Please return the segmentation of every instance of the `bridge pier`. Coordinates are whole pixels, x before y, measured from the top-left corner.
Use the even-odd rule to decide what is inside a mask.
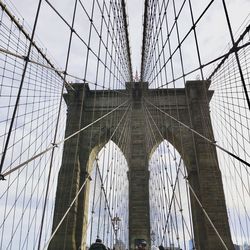
[[[193,141],[194,143],[193,147],[194,151],[190,154],[189,159],[190,166],[187,163],[188,173],[188,180],[194,190],[217,231],[221,238],[216,234],[214,229],[204,214],[194,195],[190,192],[191,199],[193,220],[196,248],[200,250],[216,250],[225,249],[222,242],[224,242],[228,249],[234,249],[231,237],[224,195],[222,179],[217,156],[216,148],[198,135],[194,135]],[[209,107],[209,102],[212,96],[213,92],[208,90],[210,83],[209,81],[191,81],[186,83],[186,88],[191,116],[192,128],[199,133],[214,142],[214,137],[211,123]]]
[[[55,208],[52,231],[54,231],[57,226],[79,190],[82,179],[82,171],[79,156],[79,137],[75,136],[70,140],[66,141],[64,145],[64,149],[62,161],[62,165],[59,172],[56,196]],[[79,223],[77,219],[77,214],[80,213],[78,209],[78,203],[75,201],[67,216],[59,228],[52,240],[49,246],[49,250],[62,250],[64,249],[77,250],[77,226]],[[80,129],[82,125],[81,116],[79,109],[86,96],[87,86],[83,86],[75,85],[75,91],[68,89],[68,93],[64,96],[67,106],[67,119],[65,137],[69,136]]]
[[[146,148],[146,142],[145,137],[146,133],[145,128],[145,122],[143,117],[142,104],[143,89],[140,83],[130,83],[134,85],[130,92],[132,99],[131,128],[131,132],[129,162],[128,161],[129,167],[129,245],[130,249],[135,249],[135,242],[141,239],[145,240],[149,244],[148,249],[150,245],[150,229],[149,186],[148,156]]]

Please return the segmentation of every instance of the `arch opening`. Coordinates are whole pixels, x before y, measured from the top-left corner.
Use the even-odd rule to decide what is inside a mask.
[[[112,248],[118,245],[122,249],[128,249],[128,180],[127,176],[128,166],[127,161],[121,150],[113,141],[110,141],[105,144],[97,146],[93,148],[89,158],[88,170],[91,176],[91,181],[88,182],[86,190],[87,198],[88,210],[85,214],[87,215],[86,222],[86,230],[84,242],[82,245],[89,247],[99,237],[107,247]]]
[[[153,148],[151,152],[151,156],[149,162],[149,169],[150,173],[149,184],[150,221],[151,229],[151,246],[157,246],[161,245],[168,249],[192,249],[191,246],[194,246],[194,239],[189,190],[185,178],[187,175],[186,167],[180,154],[173,145],[166,140],[164,140]]]

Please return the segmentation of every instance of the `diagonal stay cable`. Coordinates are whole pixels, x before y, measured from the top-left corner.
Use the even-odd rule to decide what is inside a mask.
[[[216,143],[216,142],[206,137],[190,127],[184,123],[175,118],[171,115],[164,111],[160,108],[155,105],[149,101],[144,97],[144,100],[149,104],[167,116],[181,125],[187,129],[205,140],[209,143],[213,145],[221,150],[225,152],[242,163],[250,167],[250,163],[249,163],[238,156],[229,151]]]
[[[81,132],[85,130],[93,125],[111,114],[122,107],[126,104],[127,104],[129,100],[128,100],[124,102],[117,107],[112,110],[101,117],[97,119],[91,123],[85,126],[79,130],[72,134],[66,138],[58,142],[54,143],[49,147],[43,151],[35,155],[29,159],[18,165],[8,171],[3,173],[2,176],[4,177],[17,170],[25,165],[30,162],[44,154],[54,148],[61,144],[70,139]]]

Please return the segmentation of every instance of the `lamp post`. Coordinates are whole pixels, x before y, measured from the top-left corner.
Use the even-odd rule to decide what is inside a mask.
[[[116,213],[116,216],[111,220],[113,225],[114,225],[115,237],[115,244],[117,244],[117,236],[119,235],[117,235],[119,228],[119,224],[121,220],[117,215]]]

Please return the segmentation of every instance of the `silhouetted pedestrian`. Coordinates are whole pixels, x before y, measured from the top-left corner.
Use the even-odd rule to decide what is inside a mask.
[[[165,249],[161,244],[159,247],[159,250],[165,250]]]
[[[91,250],[107,250],[106,246],[103,244],[101,239],[97,238],[95,243],[91,244],[90,248],[88,249]]]

